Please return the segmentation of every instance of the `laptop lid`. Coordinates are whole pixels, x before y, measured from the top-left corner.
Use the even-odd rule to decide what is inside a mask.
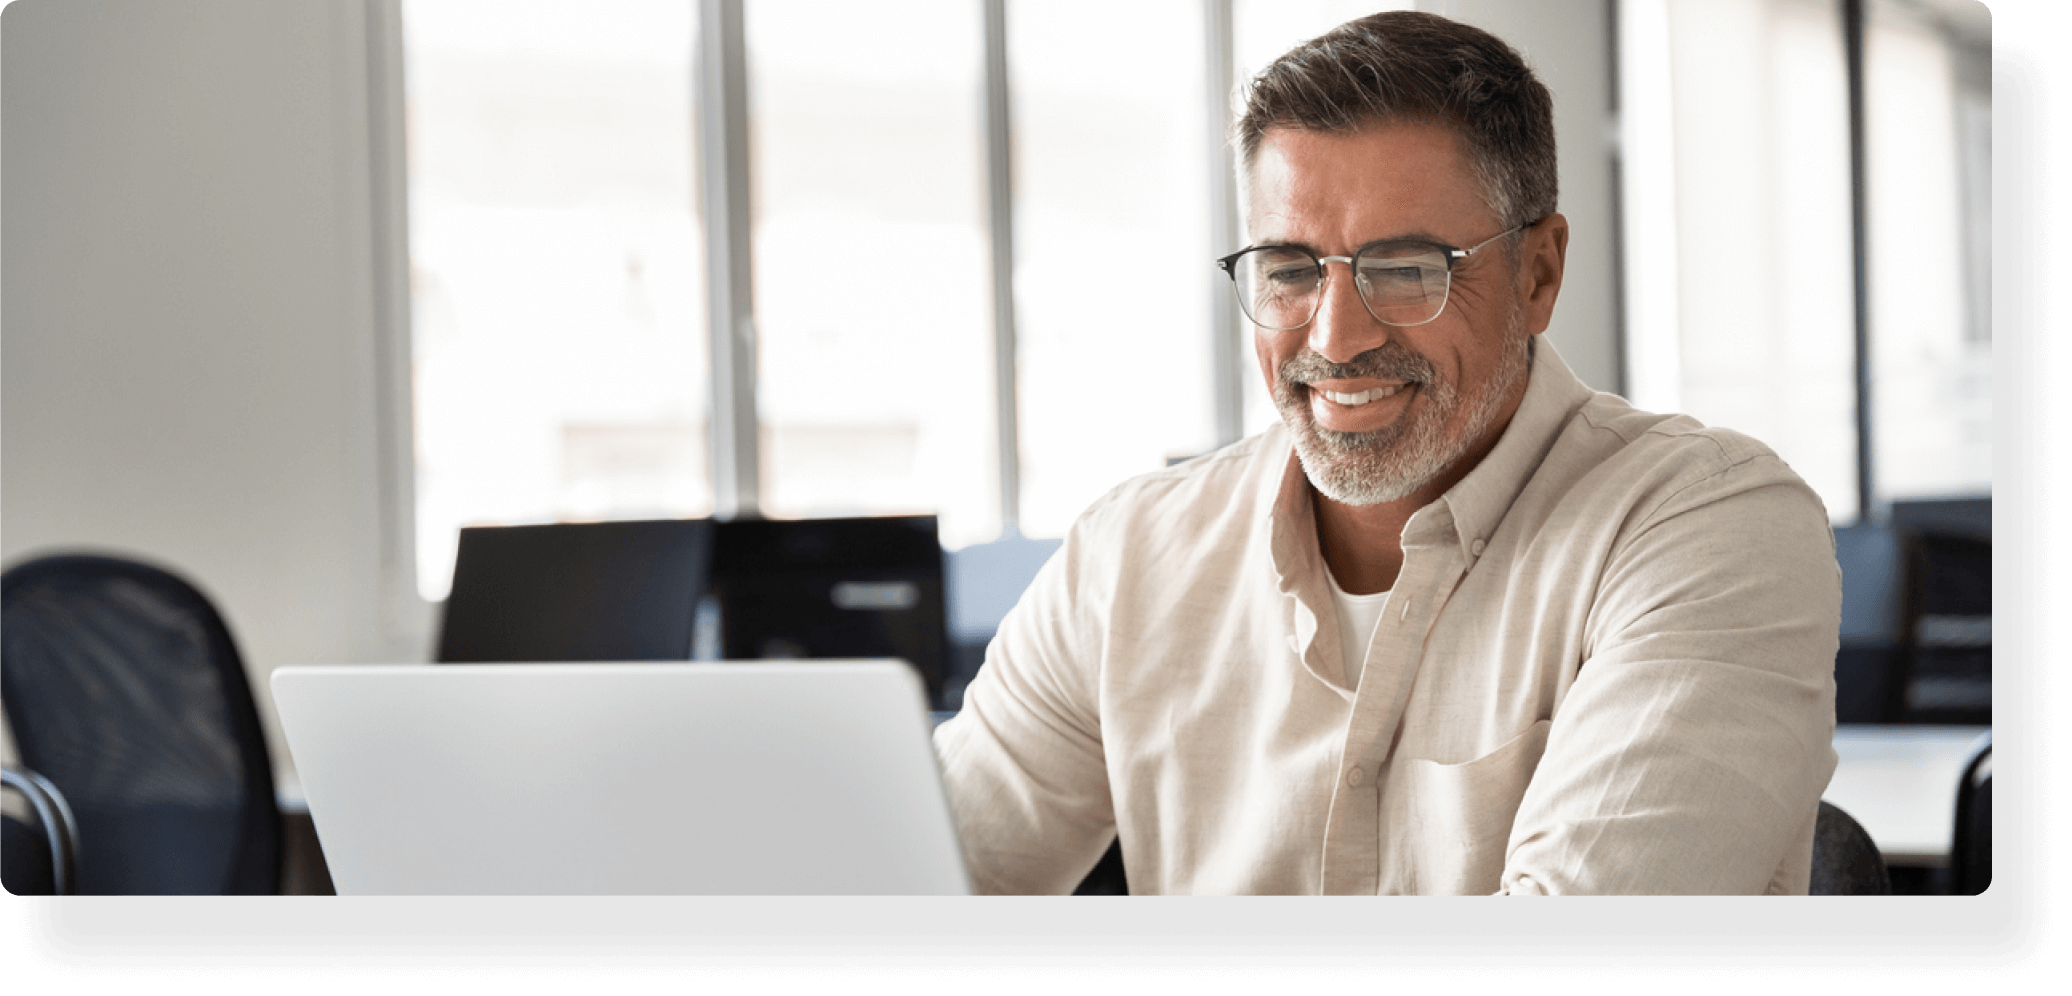
[[[704,590],[711,562],[714,524],[709,520],[683,519],[465,528],[460,531],[451,593],[445,603],[436,659],[442,662],[599,661],[687,660],[691,657],[696,606]]]
[[[967,894],[970,889],[934,755],[921,684],[910,667],[896,660],[838,662],[494,664],[463,668],[416,665],[310,666],[277,669],[270,683],[331,876],[339,894]]]

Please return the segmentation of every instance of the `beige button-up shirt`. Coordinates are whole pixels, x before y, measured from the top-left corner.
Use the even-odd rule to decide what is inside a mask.
[[[1405,560],[1356,690],[1348,687],[1306,480],[1282,428],[1118,487],[1085,512],[1002,626],[957,715],[935,737],[972,877],[982,893],[1068,893],[1118,834],[1131,893],[1806,893],[1816,806],[1836,763],[1831,744],[1841,578],[1820,500],[1772,451],[1750,438],[1679,416],[1652,415],[1587,387],[1539,340],[1526,396],[1496,447],[1460,483],[1409,519],[1402,536]]]

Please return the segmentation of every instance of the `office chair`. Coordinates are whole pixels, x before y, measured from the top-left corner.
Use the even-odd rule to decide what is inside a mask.
[[[54,784],[69,804],[78,830],[76,891],[81,894],[245,894],[277,892],[281,875],[281,817],[276,804],[271,764],[241,659],[223,622],[205,597],[187,582],[159,568],[111,557],[65,554],[18,564],[0,577],[0,691],[21,761]]]
[[[0,818],[0,880],[8,892],[17,895],[72,895],[76,881],[75,858],[78,849],[77,826],[61,793],[49,781],[34,772],[6,767],[0,769],[0,786],[22,797],[35,825],[10,813]]]
[[[1129,895],[1126,874],[1118,840],[1113,842],[1074,891],[1072,895]]]
[[[1889,875],[1881,854],[1873,840],[1860,824],[1841,809],[1823,800],[1819,805],[1812,858],[1809,895],[1888,895],[1892,892]]]
[[[1950,858],[1950,893],[1957,895],[1980,895],[1990,886],[1992,877],[1991,733],[1989,729],[1973,748],[1959,781]]]

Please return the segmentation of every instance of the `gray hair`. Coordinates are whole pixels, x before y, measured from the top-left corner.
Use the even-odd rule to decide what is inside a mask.
[[[1555,211],[1558,182],[1551,95],[1515,50],[1486,31],[1433,14],[1397,10],[1359,18],[1290,50],[1253,78],[1246,88],[1244,112],[1235,125],[1241,171],[1248,177],[1266,131],[1279,127],[1322,132],[1348,132],[1375,122],[1437,123],[1453,128],[1477,173],[1488,205],[1508,229],[1538,220]]]

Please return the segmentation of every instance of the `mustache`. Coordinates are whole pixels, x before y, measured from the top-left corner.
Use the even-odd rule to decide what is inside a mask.
[[[1359,354],[1346,363],[1335,363],[1306,348],[1282,364],[1278,372],[1278,378],[1282,386],[1306,385],[1320,380],[1368,378],[1423,384],[1434,381],[1434,371],[1426,359],[1398,343],[1391,342]]]

